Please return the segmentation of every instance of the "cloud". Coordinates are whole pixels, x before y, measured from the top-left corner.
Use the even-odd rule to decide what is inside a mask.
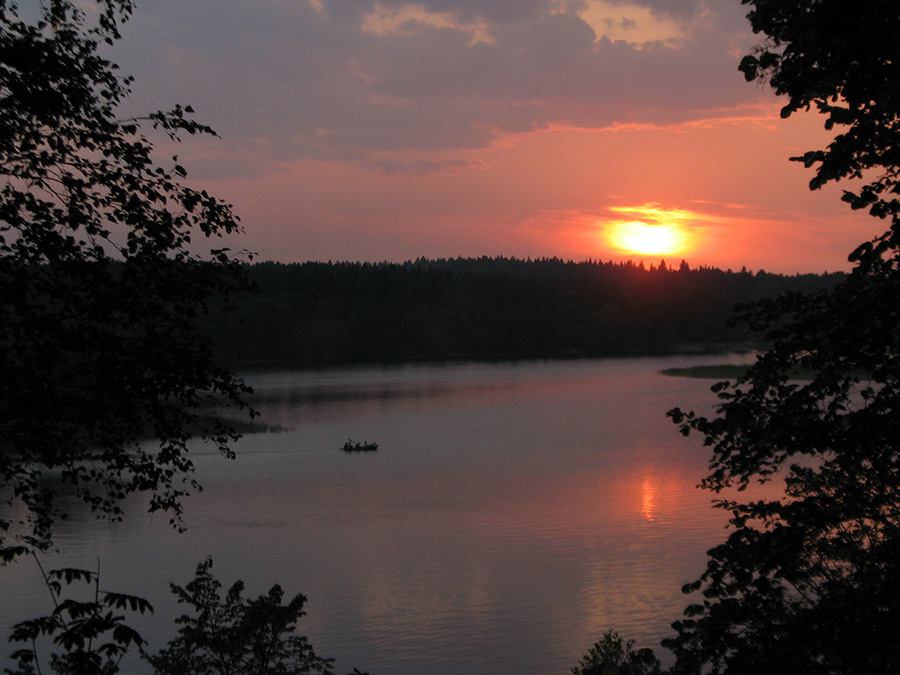
[[[587,0],[577,15],[590,26],[598,39],[606,38],[613,41],[622,40],[634,47],[639,48],[651,43],[662,43],[671,47],[677,47],[686,37],[687,23],[632,3],[615,3],[604,0]]]
[[[682,225],[705,236],[698,263],[759,265],[776,255],[770,244],[781,230],[800,224],[783,238],[792,245],[780,252],[782,269],[810,268],[812,261],[842,260],[869,225],[834,215],[840,195],[806,194],[807,174],[786,158],[828,143],[816,116],[779,120],[774,95],[745,83],[736,67],[755,42],[738,0],[239,0],[149,1],[140,5],[110,57],[137,79],[124,116],[190,103],[223,139],[188,139],[177,148],[162,144],[163,156],[179,155],[192,180],[234,204],[255,238],[246,246],[280,259],[372,259],[490,254],[583,257],[609,253],[597,237],[598,223],[637,215],[616,213],[609,207],[660,203],[670,217],[679,210],[705,216]],[[834,253],[815,227],[832,234],[846,228]]]
[[[445,13],[456,15],[463,22],[484,21],[493,24],[506,24],[524,21],[556,11],[563,3],[558,0],[433,0],[423,0],[419,4],[432,12]],[[403,0],[390,0],[382,4],[397,6],[409,4]]]
[[[454,13],[429,11],[423,4],[407,4],[399,6],[390,6],[377,1],[371,11],[364,16],[361,30],[382,36],[387,35],[409,36],[437,29],[449,29],[455,31],[461,31],[470,35],[468,45],[480,42],[491,44],[494,40],[486,31],[486,24],[482,22],[464,23],[457,21]]]
[[[254,2],[194,0],[190,3],[149,3],[140,7],[116,56],[126,72],[136,75],[136,106],[152,100],[151,108],[187,101],[224,136],[256,144],[262,139],[297,158],[357,159],[370,153],[413,150],[425,153],[490,146],[509,135],[565,124],[594,128],[614,123],[679,121],[703,111],[735,105],[747,98],[747,88],[734,73],[738,61],[728,54],[728,43],[735,35],[721,32],[727,21],[695,20],[713,4],[681,1],[674,10],[649,2],[530,0],[424,0],[420,2],[322,0],[293,3],[265,0]]]
[[[482,163],[459,159],[438,161],[419,159],[410,161],[390,158],[379,158],[360,162],[361,166],[370,172],[393,176],[426,176],[458,172],[463,169],[475,167],[484,168]]]

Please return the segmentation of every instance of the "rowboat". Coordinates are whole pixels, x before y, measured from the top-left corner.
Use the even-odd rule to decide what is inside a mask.
[[[355,443],[349,440],[342,447],[343,451],[348,452],[365,452],[376,451],[378,448],[378,443],[371,443],[365,442],[361,443],[357,442]]]

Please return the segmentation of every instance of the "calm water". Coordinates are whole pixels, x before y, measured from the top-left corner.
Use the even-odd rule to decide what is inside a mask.
[[[171,619],[179,613],[168,592],[168,582],[188,583],[198,562],[211,554],[215,572],[226,587],[240,577],[254,595],[279,582],[288,595],[301,592],[309,598],[301,628],[320,655],[335,657],[337,674],[358,668],[373,675],[565,674],[608,627],[644,646],[657,646],[687,603],[679,588],[702,570],[707,548],[723,539],[725,516],[709,507],[710,495],[695,489],[708,459],[698,438],[684,439],[664,415],[674,405],[706,411],[714,400],[707,381],[659,376],[660,368],[728,360],[721,357],[676,358],[400,367],[257,374],[250,377],[264,421],[290,428],[286,432],[246,436],[237,446],[238,460],[229,463],[204,447],[197,452],[197,469],[206,491],[186,501],[187,534],[172,533],[164,517],[148,517],[135,504],[123,524],[98,523],[79,511],[59,532],[60,555],[44,562],[49,565],[101,566],[104,587],[147,596],[158,609],[153,620],[138,622],[156,650],[172,635]],[[0,570],[0,629],[48,607],[34,565],[24,562]],[[350,454],[338,450],[346,439],[379,441],[378,453]]]

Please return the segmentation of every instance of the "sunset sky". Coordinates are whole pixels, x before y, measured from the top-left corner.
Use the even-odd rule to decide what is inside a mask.
[[[257,260],[323,260],[402,261],[419,257],[504,256],[669,262],[792,273],[847,269],[846,255],[859,243],[882,232],[884,224],[846,208],[836,187],[813,193],[807,190],[811,172],[787,158],[822,145],[828,138],[814,112],[781,121],[776,96],[737,72],[738,60],[756,44],[739,0],[426,0],[412,4],[391,0],[141,0],[110,57],[135,79],[128,115],[187,103],[222,137],[160,147],[166,155],[178,154],[193,186],[206,188],[235,206],[247,233],[229,246],[255,251]]]

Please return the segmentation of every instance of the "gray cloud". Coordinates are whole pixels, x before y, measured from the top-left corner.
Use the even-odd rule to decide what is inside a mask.
[[[434,12],[451,12],[456,14],[462,22],[483,21],[494,23],[506,23],[525,20],[544,15],[554,10],[560,4],[551,0],[424,0],[416,3]],[[382,0],[382,4],[387,6],[400,7],[411,3],[401,0]],[[363,2],[364,5],[371,5],[371,2]]]
[[[389,175],[422,176],[450,173],[456,172],[463,169],[484,166],[480,163],[457,159],[440,161],[424,160],[406,161],[394,159],[381,158],[365,161],[360,163],[368,172]]]
[[[376,33],[362,29],[364,18],[377,4],[370,0],[323,0],[323,12],[305,0],[252,2],[197,0],[187,3],[149,0],[141,3],[113,57],[127,73],[136,75],[134,109],[148,110],[179,102],[189,103],[228,140],[266,145],[274,161],[308,158],[363,162],[372,170],[390,170],[375,159],[381,152],[403,150],[435,151],[485,147],[503,135],[563,124],[593,127],[632,122],[671,123],[704,114],[700,111],[737,105],[748,98],[748,89],[736,72],[735,40],[747,39],[740,11],[709,0],[635,0],[631,3],[680,20],[706,13],[705,23],[694,22],[679,46],[654,43],[638,46],[605,38],[596,42],[593,29],[573,12],[552,12],[562,4],[548,0],[427,0],[417,3],[432,13],[450,12],[460,25],[404,25],[401,32]],[[482,23],[493,42],[473,41],[470,22]],[[402,8],[400,0],[381,0],[381,8]]]

